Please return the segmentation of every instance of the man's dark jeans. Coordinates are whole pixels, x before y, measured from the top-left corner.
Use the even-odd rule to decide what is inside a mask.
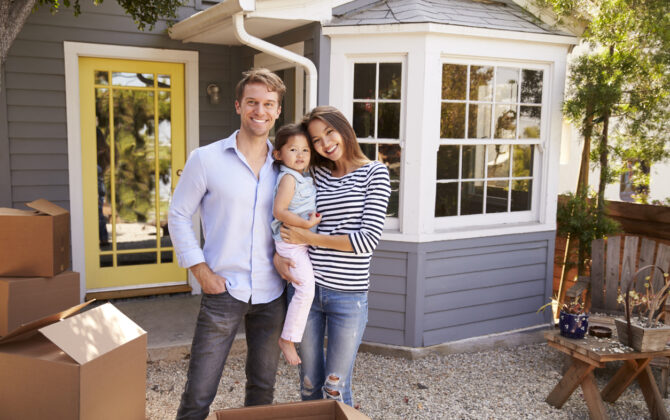
[[[209,413],[209,408],[216,394],[226,360],[239,326],[244,318],[247,344],[246,377],[247,375],[245,406],[267,404],[272,404],[277,367],[280,353],[278,343],[286,311],[286,300],[285,293],[274,301],[264,304],[252,304],[235,300],[228,292],[215,295],[203,294],[191,351],[191,356],[186,384],[176,419],[205,419]]]

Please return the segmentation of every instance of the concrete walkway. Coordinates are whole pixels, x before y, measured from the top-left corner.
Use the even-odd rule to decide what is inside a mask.
[[[175,294],[137,298],[121,299],[109,301],[148,333],[148,360],[175,360],[188,357],[201,301],[201,295]],[[541,326],[452,342],[423,348],[414,348],[363,342],[360,351],[410,359],[419,359],[434,354],[445,354],[484,351],[502,347],[510,347],[543,342],[542,330],[548,326]],[[242,326],[231,350],[232,354],[247,351]],[[101,300],[95,304],[101,304],[106,302]]]

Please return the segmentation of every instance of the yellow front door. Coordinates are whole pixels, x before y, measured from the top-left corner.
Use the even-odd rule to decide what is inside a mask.
[[[184,64],[93,58],[79,58],[82,149],[82,182],[83,186],[86,286],[88,292],[187,284],[187,271],[178,267],[167,227],[167,212],[170,198],[185,160],[184,95]]]

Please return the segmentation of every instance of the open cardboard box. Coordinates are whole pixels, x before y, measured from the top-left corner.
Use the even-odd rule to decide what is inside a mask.
[[[78,304],[80,300],[80,278],[78,272],[67,271],[52,277],[0,277],[0,337],[4,336],[21,325],[34,321],[51,314],[59,312]]]
[[[21,210],[9,208],[0,208],[0,276],[52,277],[68,268],[70,264],[70,216],[68,211],[44,199],[25,204],[36,211]]]
[[[0,339],[0,371],[2,375],[0,382],[0,419],[77,419],[88,420],[115,419],[134,420],[145,419],[146,371],[146,353],[147,337],[144,331],[115,307],[108,303],[76,315],[70,316],[86,306],[88,302],[23,326]]]
[[[316,401],[307,401],[291,403],[257,406],[233,409],[220,410],[209,415],[206,420],[231,420],[235,419],[256,420],[291,420],[295,419],[306,420],[369,420],[371,419],[359,411],[347,405],[337,401],[331,400],[320,400]]]

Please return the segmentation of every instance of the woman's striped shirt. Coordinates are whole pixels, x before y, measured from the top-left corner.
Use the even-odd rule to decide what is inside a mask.
[[[318,226],[318,233],[329,235],[348,235],[354,252],[346,252],[320,247],[310,247],[310,258],[314,269],[315,281],[318,285],[335,290],[358,292],[367,291],[369,286],[369,270],[372,253],[379,242],[383,229],[388,202],[391,190],[388,170],[381,162],[373,161],[340,178],[334,177],[327,168],[315,168],[314,180],[317,187],[316,208],[323,218]]]

